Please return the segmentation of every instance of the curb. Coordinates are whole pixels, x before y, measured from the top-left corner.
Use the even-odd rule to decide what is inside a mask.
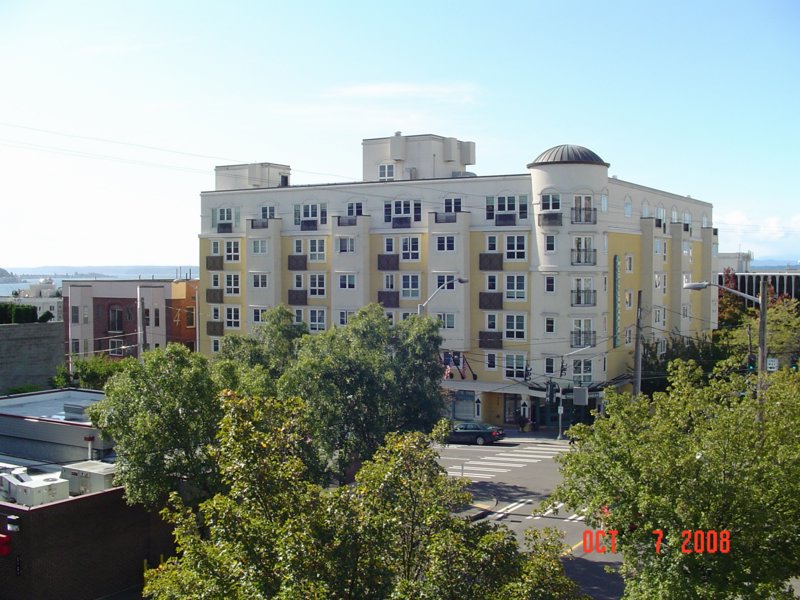
[[[491,501],[479,502],[471,506],[465,510],[459,513],[459,516],[473,522],[484,518],[493,512],[498,503],[497,498],[493,497]]]

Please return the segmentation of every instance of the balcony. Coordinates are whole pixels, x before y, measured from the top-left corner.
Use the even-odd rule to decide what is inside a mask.
[[[411,226],[411,216],[402,216],[400,217],[392,217],[392,229],[408,228],[412,227]]]
[[[579,330],[570,332],[570,347],[575,348],[594,347],[596,344],[596,331],[581,331]]]
[[[495,214],[495,226],[512,226],[516,225],[516,213],[505,213],[501,214]]]
[[[223,303],[223,290],[220,288],[207,288],[206,291],[206,303],[219,304]]]
[[[571,224],[597,224],[597,208],[581,208],[573,207],[571,213]]]
[[[357,226],[357,216],[337,216],[337,225],[340,227],[353,226]]]
[[[385,308],[399,308],[399,291],[378,291],[378,303],[382,305]]]
[[[222,321],[207,321],[207,328],[206,332],[208,336],[224,336],[224,325]]]
[[[378,254],[378,263],[377,268],[381,271],[395,271],[399,270],[399,254]]]
[[[307,305],[308,301],[308,294],[307,290],[288,290],[288,305],[303,306]]]
[[[487,349],[502,349],[503,347],[502,332],[498,331],[479,331],[479,347]]]
[[[562,212],[544,212],[538,214],[538,226],[562,226]]]
[[[224,233],[232,233],[233,228],[233,224],[229,222],[224,222],[226,223],[218,223],[217,226],[217,233],[221,234]]]
[[[435,212],[435,223],[456,223],[456,213],[445,213]]]
[[[596,290],[571,290],[571,307],[592,307],[596,306],[596,297],[597,293]]]
[[[301,231],[316,231],[318,228],[318,223],[316,219],[303,219],[300,224],[301,226]]]
[[[596,255],[597,251],[593,249],[571,249],[571,265],[589,265],[591,266],[596,265]]]
[[[251,219],[250,222],[251,229],[268,229],[268,219]]]
[[[291,271],[303,271],[307,270],[307,255],[288,255],[287,257],[288,261],[287,268]]]
[[[502,292],[479,292],[479,308],[487,310],[503,310],[503,296]]]
[[[212,271],[219,271],[223,270],[223,256],[206,256],[206,269]]]
[[[503,253],[479,253],[479,269],[485,271],[503,271]]]

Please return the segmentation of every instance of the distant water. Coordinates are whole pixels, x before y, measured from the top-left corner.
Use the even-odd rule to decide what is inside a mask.
[[[32,276],[19,283],[0,283],[0,296],[9,296],[15,290],[28,288],[30,284],[36,283],[41,278],[50,276],[57,287],[62,286],[63,279],[169,279],[193,277],[198,278],[199,268],[195,266],[51,266],[31,268],[27,267],[2,267],[6,270],[18,275],[28,274]],[[91,273],[98,276],[87,276]]]

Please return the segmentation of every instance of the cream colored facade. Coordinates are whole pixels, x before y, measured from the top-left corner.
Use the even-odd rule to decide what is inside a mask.
[[[434,135],[404,136],[398,132],[392,137],[363,140],[363,182],[307,186],[289,186],[289,166],[266,163],[217,167],[217,190],[201,193],[199,349],[212,355],[224,334],[251,332],[264,309],[283,303],[314,332],[344,324],[351,313],[368,302],[382,302],[388,318],[397,321],[411,315],[442,284],[462,277],[437,293],[426,306],[426,313],[442,318],[442,353],[454,376],[442,385],[454,392],[453,415],[499,423],[511,423],[517,410],[548,426],[557,422],[556,406],[544,402],[547,381],[558,384],[565,408],[565,423],[586,418],[607,385],[625,385],[632,364],[637,292],[641,289],[643,333],[665,343],[670,331],[690,336],[716,326],[716,294],[682,290],[683,281],[711,280],[717,239],[711,204],[609,177],[607,163],[581,146],[559,146],[543,152],[521,175],[476,176],[465,169],[475,162],[475,143]],[[588,395],[588,405],[573,406],[574,388]]]

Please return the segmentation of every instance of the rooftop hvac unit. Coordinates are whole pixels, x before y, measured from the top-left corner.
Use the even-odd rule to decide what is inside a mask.
[[[114,487],[113,481],[115,472],[115,465],[98,461],[84,461],[67,465],[62,470],[61,475],[69,484],[69,494],[74,496],[89,493],[99,492]]]
[[[474,177],[478,176],[473,172],[463,171],[453,171],[452,173],[452,177],[455,178],[465,178]]]

